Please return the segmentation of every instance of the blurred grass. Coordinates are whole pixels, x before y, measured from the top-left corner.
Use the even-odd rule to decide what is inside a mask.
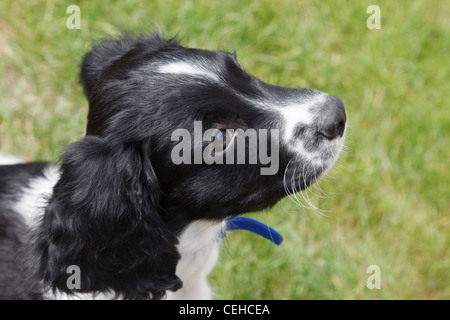
[[[450,196],[448,151],[450,144],[449,80],[450,60],[450,7],[449,2],[420,0],[406,3],[382,0],[376,3],[381,9],[381,30],[366,29],[367,6],[375,3],[364,1],[195,1],[15,1],[0,1],[0,151],[32,159],[56,160],[63,145],[80,138],[84,131],[87,105],[78,82],[79,60],[94,41],[123,29],[140,31],[155,27],[163,29],[171,36],[179,32],[188,46],[210,49],[237,49],[239,59],[250,72],[267,82],[285,86],[315,88],[341,97],[345,103],[349,120],[345,155],[320,185],[324,193],[314,188],[308,194],[312,202],[327,213],[326,218],[285,199],[271,209],[254,215],[283,233],[285,241],[279,248],[246,232],[232,232],[226,238],[219,263],[210,278],[219,298],[249,299],[449,299]],[[66,29],[67,6],[77,3],[81,9],[81,30]],[[367,267],[374,264],[381,268],[381,290],[366,289]]]

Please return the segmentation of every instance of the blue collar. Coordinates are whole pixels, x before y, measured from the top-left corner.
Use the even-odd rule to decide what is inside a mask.
[[[233,217],[235,218],[230,218],[226,220],[226,228],[225,233],[229,231],[236,230],[246,230],[252,232],[261,236],[269,240],[275,244],[280,245],[283,240],[282,235],[272,228],[256,220],[250,218],[244,217]]]

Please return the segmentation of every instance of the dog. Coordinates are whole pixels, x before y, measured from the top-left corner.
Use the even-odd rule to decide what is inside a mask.
[[[96,44],[84,57],[81,64],[80,79],[89,105],[86,132],[82,139],[67,146],[62,153],[59,163],[42,162],[13,164],[15,159],[8,158],[0,168],[0,297],[6,299],[122,298],[127,299],[210,299],[214,296],[206,278],[217,262],[220,243],[230,218],[271,207],[290,192],[304,190],[320,178],[334,164],[343,146],[347,119],[343,102],[340,98],[317,90],[288,88],[267,84],[249,73],[237,59],[236,52],[202,50],[184,47],[177,37],[170,38],[157,33],[136,36],[128,34]],[[265,146],[267,153],[277,156],[275,170],[269,174],[261,174],[267,163],[260,157],[252,162],[248,153],[241,157],[241,162],[209,163],[203,158],[192,160],[196,155],[182,154],[184,161],[177,163],[173,160],[174,148],[183,140],[185,146],[196,146],[203,151],[207,141],[174,137],[174,131],[181,129],[192,134],[197,122],[202,124],[202,133],[212,129],[211,141],[224,147],[218,152],[203,153],[214,160],[223,159],[239,146],[234,132],[250,130],[266,133],[276,144]],[[245,151],[251,147],[250,134],[239,147]],[[70,283],[71,270],[78,271],[78,283]],[[230,160],[238,160],[235,153]]]

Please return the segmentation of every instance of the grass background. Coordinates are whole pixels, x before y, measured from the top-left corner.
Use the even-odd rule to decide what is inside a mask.
[[[311,202],[326,212],[327,217],[303,208],[286,198],[270,210],[251,215],[276,228],[286,239],[279,248],[254,235],[243,232],[231,232],[225,240],[219,264],[210,278],[219,299],[450,299],[450,293],[450,215],[449,162],[448,158],[450,125],[449,95],[450,89],[450,4],[446,1],[417,0],[408,2],[392,1],[300,1],[296,0],[158,1],[127,0],[115,1],[0,1],[0,151],[18,155],[29,160],[39,159],[56,160],[63,145],[78,139],[83,135],[88,107],[77,80],[80,59],[94,41],[123,29],[139,31],[154,27],[164,29],[169,36],[180,32],[186,45],[214,50],[219,48],[237,51],[240,60],[250,72],[267,82],[284,86],[315,88],[342,97],[349,118],[345,153],[320,186],[324,193],[316,187],[307,192]],[[66,29],[66,7],[76,3],[81,9],[81,30]],[[381,30],[370,30],[366,27],[367,7],[375,3],[381,8]],[[366,286],[368,265],[379,265],[381,272],[381,289],[369,290]]]

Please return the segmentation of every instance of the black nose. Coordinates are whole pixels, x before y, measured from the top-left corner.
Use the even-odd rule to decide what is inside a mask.
[[[345,128],[346,119],[346,115],[344,105],[342,101],[339,97],[330,95],[325,102],[323,109],[319,115],[318,132],[325,137],[330,140],[343,136]]]

